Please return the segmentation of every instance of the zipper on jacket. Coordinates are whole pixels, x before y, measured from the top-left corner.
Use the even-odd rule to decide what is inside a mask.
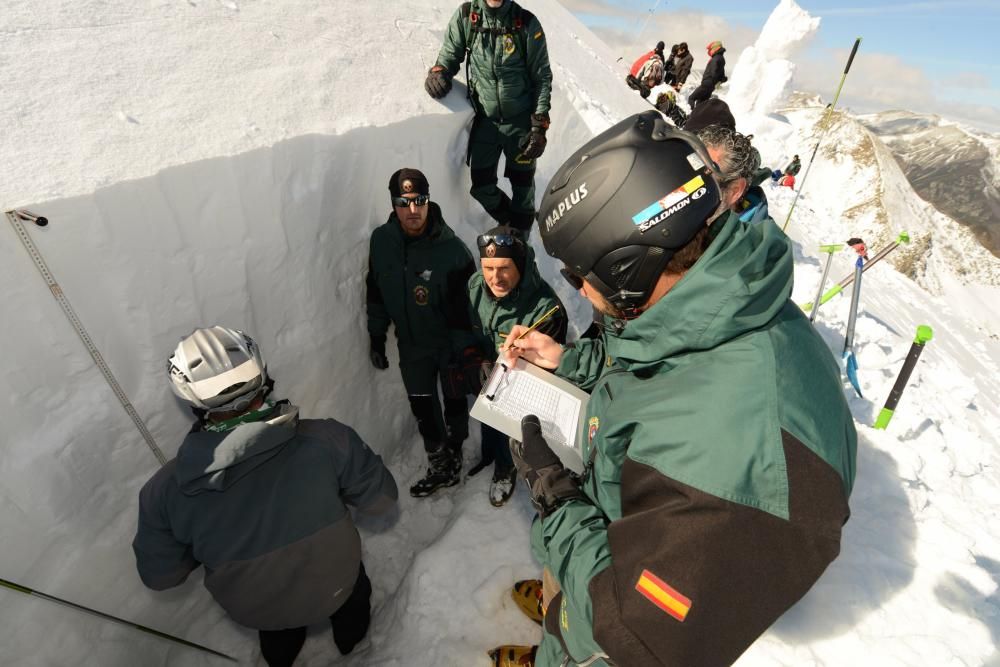
[[[588,480],[591,481],[591,486],[593,490],[593,498],[596,500],[598,496],[597,491],[597,484],[596,477],[593,473],[598,447],[591,442],[587,442],[590,450],[581,478],[582,483],[586,484]],[[608,393],[609,399],[613,400],[610,390],[607,389],[607,378],[620,373],[626,373],[625,369],[619,368],[614,368],[601,376],[601,388],[604,388]]]
[[[408,261],[408,252],[409,248],[404,239],[403,268],[404,278],[404,282],[403,286],[404,290],[403,299],[403,303],[407,305],[409,298],[409,294],[407,293],[408,285],[409,268]],[[408,307],[404,307],[404,313],[406,313],[406,323],[409,340],[414,342],[414,337],[409,314],[410,309]]]

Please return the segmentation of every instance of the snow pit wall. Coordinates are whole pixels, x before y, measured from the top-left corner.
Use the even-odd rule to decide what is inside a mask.
[[[447,221],[473,250],[475,235],[492,224],[468,193],[469,179],[464,163],[469,114],[423,116],[382,128],[364,127],[337,136],[307,135],[233,157],[215,158],[169,168],[149,178],[118,183],[88,195],[34,204],[27,208],[50,218],[49,226],[26,228],[86,329],[166,456],[171,459],[190,424],[192,416],[166,385],[165,362],[180,338],[199,326],[221,324],[246,330],[261,344],[279,398],[289,398],[308,417],[331,416],[350,424],[387,460],[417,435],[399,376],[395,346],[389,345],[390,371],[378,373],[369,364],[363,289],[370,232],[390,214],[388,176],[402,165],[423,169]],[[100,373],[8,224],[8,240],[0,246],[0,273],[6,286],[8,306],[0,342],[8,354],[0,381],[6,438],[0,465],[0,577],[229,652],[251,651],[255,639],[227,619],[202,588],[199,569],[183,587],[166,593],[147,591],[137,577],[130,544],[135,528],[138,491],[159,464]],[[0,588],[5,621],[0,627],[0,646],[30,663],[65,660],[68,642],[91,652],[85,664],[133,664],[141,652],[144,664],[199,664],[195,652]],[[549,172],[590,133],[583,123],[573,122],[575,137],[546,164]],[[543,273],[570,303],[578,302],[552,279],[557,271],[534,238]],[[589,311],[581,307],[575,322],[586,326]],[[540,170],[536,180],[540,191],[548,177]]]

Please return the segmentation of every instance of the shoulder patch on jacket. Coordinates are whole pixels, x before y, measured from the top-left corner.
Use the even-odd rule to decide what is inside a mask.
[[[540,30],[534,34],[533,39],[537,40],[541,38],[543,35],[543,31]]]
[[[641,574],[636,584],[635,589],[662,610],[681,622],[685,620],[692,604],[691,600],[680,593],[649,571],[644,569]]]

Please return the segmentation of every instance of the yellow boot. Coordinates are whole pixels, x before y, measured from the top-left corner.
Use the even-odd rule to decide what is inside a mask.
[[[502,645],[491,650],[487,653],[491,659],[493,667],[534,667],[536,654],[538,646]]]
[[[518,607],[526,616],[540,625],[542,624],[543,617],[542,596],[543,584],[541,580],[537,579],[529,579],[516,582],[510,594]]]

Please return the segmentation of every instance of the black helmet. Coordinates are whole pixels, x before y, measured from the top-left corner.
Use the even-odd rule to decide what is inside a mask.
[[[546,252],[564,263],[570,271],[585,278],[627,316],[635,316],[674,253],[691,241],[719,207],[721,174],[702,143],[692,134],[674,129],[658,112],[650,110],[625,119],[582,146],[561,167],[549,182],[539,209],[539,229]]]

